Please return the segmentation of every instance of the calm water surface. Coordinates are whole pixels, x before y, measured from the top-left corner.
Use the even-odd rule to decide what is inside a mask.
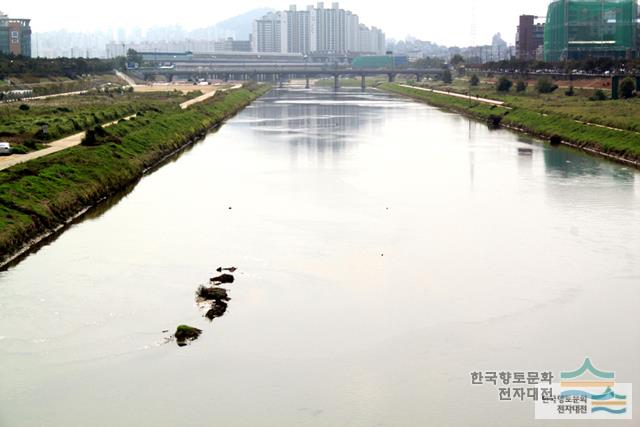
[[[574,370],[589,355],[601,369],[615,370],[619,379],[640,385],[640,175],[632,170],[561,148],[551,148],[508,131],[489,131],[484,125],[417,103],[376,92],[283,90],[262,98],[195,147],[147,177],[110,208],[95,213],[16,266],[0,274],[0,426],[414,426],[525,426],[557,424],[534,423],[532,403],[499,403],[495,388],[471,387],[469,372],[479,370]],[[209,324],[194,302],[194,290],[222,265],[238,265],[227,315]],[[204,329],[203,337],[184,349],[164,340],[182,322]]]

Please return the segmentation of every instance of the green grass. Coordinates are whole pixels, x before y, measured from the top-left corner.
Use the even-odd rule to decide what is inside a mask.
[[[72,79],[60,76],[56,77],[39,77],[26,75],[16,76],[8,75],[7,79],[11,81],[11,87],[2,89],[18,90],[16,89],[32,90],[36,96],[56,94],[59,93],[80,91],[98,88],[103,88],[111,86],[121,86],[125,83],[112,73],[100,74],[80,76]]]
[[[608,154],[635,160],[640,159],[640,134],[630,130],[616,130],[583,124],[576,121],[570,114],[558,112],[551,107],[546,110],[534,110],[513,102],[508,103],[507,107],[496,107],[464,99],[427,92],[416,89],[402,87],[396,84],[386,84],[378,86],[382,89],[414,98],[436,106],[456,111],[485,121],[492,115],[502,116],[502,123],[511,127],[518,128],[534,135],[546,138],[556,135],[567,141]],[[624,108],[625,101],[607,101],[607,103],[622,103],[622,107],[617,105],[613,108]],[[607,110],[603,108],[601,115],[607,114]]]
[[[469,88],[468,78],[457,78],[450,86],[438,81],[428,81],[424,85],[437,89],[447,89],[461,93],[466,93],[470,90],[471,94],[506,102],[509,106],[522,108],[546,114],[553,114],[572,119],[628,130],[640,132],[640,98],[634,98],[627,100],[590,101],[589,97],[593,95],[595,89],[575,89],[575,96],[566,96],[564,87],[558,89],[550,94],[538,94],[531,82],[525,92],[517,93],[513,87],[510,92],[500,93],[495,90],[495,85],[484,79],[479,86]],[[602,87],[603,91],[610,97],[610,87]],[[567,86],[569,82],[557,82],[560,86]]]
[[[194,138],[201,136],[214,125],[231,116],[269,89],[264,86],[244,88],[216,95],[211,99],[185,110],[170,108],[151,110],[134,120],[121,122],[107,129],[120,143],[112,142],[90,147],[77,146],[0,171],[0,259],[19,248],[32,238],[59,225],[82,208],[123,189],[137,180],[145,169],[155,164],[166,155],[181,147]]]
[[[178,104],[187,99],[181,93],[154,93],[90,94],[56,98],[32,102],[28,111],[24,111],[19,108],[22,103],[0,104],[0,138],[13,144],[16,152],[27,152],[42,146],[45,142],[57,139],[142,111],[153,109],[177,108]],[[44,124],[48,124],[48,136],[42,135],[40,131]]]

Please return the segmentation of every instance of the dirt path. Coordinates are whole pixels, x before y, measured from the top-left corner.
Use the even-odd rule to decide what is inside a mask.
[[[55,141],[52,141],[47,148],[25,154],[15,154],[3,157],[0,157],[0,170],[8,168],[17,164],[48,155],[80,144],[85,135],[85,132],[80,132]],[[213,90],[203,95],[180,104],[180,108],[184,109],[213,97],[217,92],[217,90]],[[222,91],[233,90],[242,87],[240,83],[228,88],[218,90]],[[103,124],[103,128],[116,124],[119,120]],[[136,116],[132,115],[124,118],[126,120]]]
[[[181,109],[186,109],[189,107],[212,97],[216,94],[218,90],[214,90],[204,94],[200,96],[180,104]],[[218,89],[221,91],[233,90],[238,89],[243,86],[241,84],[237,84],[229,88],[223,89]]]
[[[122,71],[114,70],[116,75],[121,79],[125,81],[128,85],[134,87],[137,85],[135,81],[130,77],[124,73],[120,72]]]

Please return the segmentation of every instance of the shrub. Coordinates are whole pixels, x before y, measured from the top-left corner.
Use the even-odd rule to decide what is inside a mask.
[[[478,86],[480,81],[478,76],[475,74],[473,74],[470,79],[469,82],[471,86]]]
[[[536,89],[539,93],[544,94],[546,94],[554,92],[558,87],[553,81],[550,77],[545,76],[539,79],[536,84]]]
[[[636,89],[635,80],[629,77],[625,77],[620,83],[619,86],[619,90],[620,96],[624,99],[628,99],[634,96],[634,93]]]
[[[592,101],[603,101],[608,99],[608,98],[604,91],[600,89],[599,89],[594,92],[594,93],[589,99]]]
[[[528,85],[526,81],[522,79],[521,79],[517,81],[516,86],[516,91],[519,92],[525,92],[527,88]]]
[[[95,131],[92,129],[90,129],[86,131],[85,137],[81,140],[81,145],[86,146],[95,146],[99,145],[99,143],[96,137]]]
[[[487,124],[490,129],[496,129],[500,128],[501,121],[503,116],[492,114],[487,118]]]
[[[507,78],[507,77],[503,76],[498,79],[496,86],[497,91],[502,92],[508,92],[511,88],[513,85],[512,81]]]
[[[565,91],[565,95],[568,96],[574,96],[575,94],[574,88],[573,85],[570,85],[568,89]]]
[[[26,111],[30,110],[30,106],[26,104],[21,104],[19,107],[20,110],[22,111]]]

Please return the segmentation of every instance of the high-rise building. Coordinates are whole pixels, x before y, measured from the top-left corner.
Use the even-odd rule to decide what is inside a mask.
[[[554,0],[549,4],[544,39],[544,55],[546,61],[557,61],[567,59],[580,59],[600,57],[624,59],[633,57],[637,55],[638,31],[638,13],[637,0]]]
[[[324,3],[320,1],[315,7],[309,5],[306,10],[297,10],[296,6],[290,6],[289,10],[267,14],[254,22],[252,38],[253,50],[259,52],[299,53],[304,54],[317,53],[341,55],[351,53],[384,53],[386,41],[384,33],[379,29],[374,27],[370,29],[360,23],[358,15],[340,8],[338,3],[332,3],[331,8],[325,8]]]
[[[253,25],[252,48],[254,52],[287,52],[287,40],[286,36],[287,20],[287,16],[282,12],[271,12],[260,19],[254,21]],[[285,29],[285,37],[283,37],[283,26]]]
[[[286,16],[286,31],[287,49],[285,53],[299,53],[306,54],[310,52],[310,48],[309,43],[310,39],[309,28],[309,10],[298,11],[295,5],[291,5],[288,11],[283,12]]]
[[[30,19],[13,19],[4,14],[0,10],[0,53],[5,54],[21,55],[27,57],[31,57],[31,36]]]
[[[544,43],[544,23],[535,23],[536,17],[532,15],[520,15],[519,24],[517,28],[516,39],[516,57],[521,60],[530,60],[539,59],[539,52],[540,48]]]

